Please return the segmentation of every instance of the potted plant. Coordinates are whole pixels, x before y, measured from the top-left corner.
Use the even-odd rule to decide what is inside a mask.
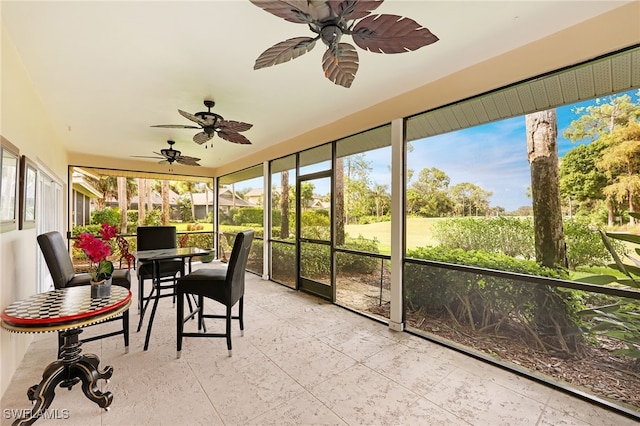
[[[113,269],[113,263],[106,258],[111,254],[111,248],[108,242],[117,235],[116,227],[103,223],[99,231],[100,238],[88,233],[83,233],[78,236],[73,247],[83,250],[91,262],[91,268],[89,272],[91,276],[91,293],[92,297],[108,297],[110,293]]]

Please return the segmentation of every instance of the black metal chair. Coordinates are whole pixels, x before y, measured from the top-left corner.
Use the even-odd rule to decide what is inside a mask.
[[[56,231],[52,231],[37,236],[37,240],[51,275],[55,289],[60,289],[73,286],[90,285],[91,275],[88,273],[75,273],[72,261],[66,244],[62,235]],[[129,339],[129,312],[128,309],[121,314],[107,321],[122,319],[122,329],[117,331],[90,337],[81,340],[81,342],[87,342],[116,335],[123,334],[125,346],[125,353],[128,353]],[[117,285],[130,289],[131,285],[130,271],[127,269],[115,269],[112,275],[112,285]],[[58,355],[64,342],[60,332],[58,334]]]
[[[253,230],[237,233],[227,268],[201,268],[179,279],[177,285],[177,358],[181,355],[183,337],[226,337],[229,356],[232,356],[231,327],[232,318],[239,320],[240,329],[243,333],[244,328],[243,317],[243,303],[245,284],[245,272],[250,249],[254,236]],[[204,318],[226,318],[226,333],[207,333],[206,329],[202,330],[204,326]],[[218,315],[204,314],[204,297],[217,301],[226,306],[226,315]],[[184,317],[184,301],[185,295],[193,295],[198,297],[197,309]],[[184,323],[197,314],[198,333],[184,333]],[[237,302],[239,311],[237,316],[232,316],[232,308]]]
[[[177,248],[176,226],[144,226],[137,228],[137,251],[148,250]],[[148,279],[153,280],[154,262],[144,262],[138,261],[137,266],[138,288],[138,308],[140,313],[140,317],[137,331],[140,331],[146,309],[150,300],[154,298],[154,284],[150,293],[145,296],[144,287],[144,281]],[[183,275],[183,263],[182,259],[170,259],[157,262],[157,266],[159,270],[160,283],[158,283],[160,290],[170,289],[171,293],[159,297],[171,296],[175,296],[175,291],[176,279],[178,274]],[[172,284],[161,284],[168,282]]]

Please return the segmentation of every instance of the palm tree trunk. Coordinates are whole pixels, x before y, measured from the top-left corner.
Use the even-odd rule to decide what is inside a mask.
[[[163,179],[161,188],[162,198],[162,213],[161,218],[163,226],[168,226],[170,222],[170,211],[169,188],[169,181]]]
[[[120,233],[125,234],[127,231],[127,206],[126,177],[118,177],[117,181],[118,203],[121,216],[120,225]]]

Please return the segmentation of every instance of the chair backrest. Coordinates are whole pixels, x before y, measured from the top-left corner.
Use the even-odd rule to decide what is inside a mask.
[[[230,291],[230,299],[233,304],[244,294],[245,278],[245,272],[251,246],[254,236],[254,230],[248,230],[237,234],[234,243],[227,267],[226,283],[227,287]]]
[[[44,257],[52,278],[55,289],[64,288],[69,281],[74,277],[75,273],[72,261],[63,237],[58,231],[52,231],[37,236],[37,240]]]
[[[143,226],[137,228],[137,250],[149,250],[173,248],[177,248],[176,230],[176,226]]]

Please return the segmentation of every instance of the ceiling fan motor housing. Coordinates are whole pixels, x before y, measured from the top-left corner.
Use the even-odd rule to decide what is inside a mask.
[[[333,46],[340,42],[340,40],[344,32],[338,23],[328,23],[330,24],[323,25],[320,31],[321,38],[325,45],[329,46]]]
[[[161,149],[160,151],[163,156],[166,157],[167,161],[171,164],[181,155],[181,151],[173,149],[173,145],[175,144],[175,141],[167,141],[170,146],[170,148]]]

